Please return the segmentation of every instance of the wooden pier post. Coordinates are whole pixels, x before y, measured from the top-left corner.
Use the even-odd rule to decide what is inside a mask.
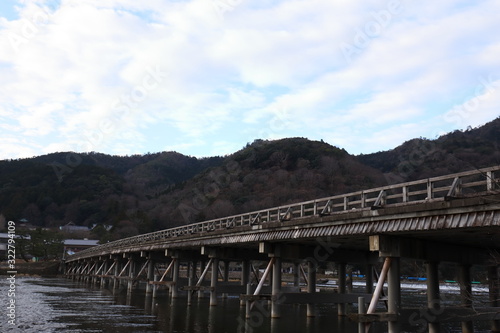
[[[172,260],[174,260],[173,270],[172,274],[172,278],[171,295],[172,299],[178,298],[179,283],[179,260],[178,256],[172,256]]]
[[[363,315],[366,313],[366,309],[365,298],[363,297],[358,297],[358,313],[359,315]],[[365,328],[366,324],[360,321],[358,324],[358,333],[366,333]]]
[[[215,257],[213,257],[211,271],[211,280],[210,301],[210,306],[216,306],[217,304],[217,285],[218,277],[219,263],[219,259]]]
[[[315,262],[311,260],[312,261],[308,261],[308,279],[307,292],[310,293],[314,293],[316,292],[317,270],[317,266]],[[313,303],[308,303],[307,306],[307,317],[313,317],[316,315],[315,306]]]
[[[367,264],[366,267],[365,279],[366,289],[366,293],[369,294],[373,294],[374,289],[373,284],[374,286],[373,273],[373,269],[374,271],[373,264]]]
[[[206,264],[205,260],[202,260],[200,263],[200,276],[205,269]],[[200,299],[204,298],[204,294],[203,290],[199,290],[198,293],[198,299]]]
[[[150,254],[149,259],[149,260],[147,268],[147,275],[146,294],[148,295],[152,293],[154,286],[148,282],[153,281],[154,277],[154,262]]]
[[[469,265],[463,264],[459,266],[459,281],[460,288],[461,302],[464,307],[471,308],[472,306],[472,288],[471,283],[470,270],[471,266]],[[462,321],[462,333],[474,333],[473,321]]]
[[[196,272],[197,262],[195,261],[191,261],[189,264],[190,270],[189,268],[188,281],[188,286],[193,286],[193,284],[196,278]],[[192,305],[193,292],[192,290],[188,290],[187,300],[187,304],[188,306]]]
[[[500,307],[500,278],[498,270],[500,266],[489,266],[488,269],[489,293],[490,307]],[[494,320],[491,325],[491,329],[492,333],[500,333],[500,320]]]
[[[341,294],[345,294],[346,292],[346,264],[344,263],[339,263],[338,266],[338,293]],[[339,303],[338,306],[338,315],[341,316],[345,316],[346,314],[346,303]]]
[[[108,268],[108,261],[105,257],[104,262],[101,272],[100,272],[102,276],[101,275],[100,286],[101,288],[105,288],[107,280],[104,275],[107,272]]]
[[[245,302],[245,318],[248,319],[250,318],[251,304],[252,303],[248,300],[247,300],[243,302]],[[246,295],[251,295],[252,293],[252,287],[250,283],[249,282],[246,286]]]
[[[157,293],[158,287],[155,283],[152,287],[152,295],[153,299],[157,297]],[[154,274],[153,279],[154,282],[158,281],[159,277],[159,275],[158,274]]]
[[[92,286],[96,286],[97,284],[97,278],[96,274],[97,274],[99,266],[100,266],[99,259],[98,257],[94,262],[93,267],[89,272]]]
[[[131,293],[133,289],[133,280],[135,276],[135,259],[134,261],[131,257],[130,260],[127,285],[127,293]]]
[[[190,306],[192,305],[192,300],[193,292],[192,290],[188,290],[187,293],[187,305]],[[192,287],[194,279],[192,277],[188,277],[188,287]]]
[[[81,281],[85,284],[87,284],[89,281],[89,277],[88,272],[90,269],[91,262],[86,262],[86,263],[82,270],[81,275]]]
[[[427,305],[429,310],[434,317],[440,310],[440,295],[439,284],[438,267],[438,263],[429,261],[425,263],[427,276]],[[437,333],[441,332],[440,327],[440,323],[436,322],[428,322],[428,333]]]
[[[281,316],[280,309],[280,302],[279,298],[281,291],[282,273],[281,268],[282,270],[282,261],[279,253],[274,252],[275,260],[273,265],[272,284],[272,298],[273,296],[271,307],[271,318],[278,318]]]
[[[294,262],[293,265],[293,283],[294,287],[299,287],[300,285],[300,269],[299,267],[300,263],[296,262]]]
[[[250,260],[243,260],[242,263],[241,280],[241,284],[242,286],[246,286],[249,284],[250,276],[250,267],[251,263]],[[243,300],[240,300],[240,306],[245,306],[248,302]]]
[[[393,313],[399,315],[401,304],[401,296],[400,273],[400,257],[392,257],[391,264],[388,273],[387,279],[388,283],[388,312]],[[401,329],[399,320],[395,321],[388,321],[388,333],[399,333]]]
[[[224,262],[223,279],[223,280],[226,284],[229,280],[229,271],[230,261],[226,260]],[[228,293],[223,293],[222,296],[222,298],[227,299],[228,297]]]
[[[121,263],[119,259],[115,259],[116,263],[114,268],[113,277],[113,290],[117,289],[119,285],[118,276],[119,273],[121,269]]]

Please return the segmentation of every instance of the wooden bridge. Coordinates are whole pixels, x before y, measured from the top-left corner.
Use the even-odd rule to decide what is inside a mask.
[[[338,314],[359,322],[359,332],[369,332],[371,322],[386,321],[390,333],[400,332],[402,323],[412,322],[427,325],[422,329],[439,333],[442,321],[460,321],[464,332],[474,332],[474,322],[490,320],[492,332],[500,332],[500,166],[355,192],[196,223],[110,242],[80,252],[67,258],[65,264],[66,277],[118,288],[125,285],[128,291],[145,284],[146,293],[156,297],[158,288],[167,288],[172,299],[187,295],[189,305],[195,295],[210,294],[210,305],[216,306],[218,297],[229,294],[239,294],[242,306],[246,306],[247,319],[251,316],[252,304],[265,300],[270,302],[271,317],[279,318],[282,303],[307,303],[307,316],[315,316],[315,303],[337,303]],[[427,308],[409,309],[401,301],[400,261],[406,258],[423,261],[426,269]],[[441,301],[438,269],[441,262],[456,263],[461,300],[456,306],[444,306]],[[482,266],[488,272],[489,304],[480,308],[474,306],[470,272],[473,265]],[[317,270],[326,263],[334,263],[337,271],[336,293],[317,293]],[[346,268],[353,263],[364,268],[366,287],[363,293],[349,293],[349,275]],[[283,278],[283,268],[291,269],[293,278],[285,285]],[[346,304],[358,304],[357,313],[348,313]],[[265,270],[256,269],[255,264],[264,264]],[[383,300],[387,306],[383,310],[380,305]],[[384,294],[384,281],[388,288]]]

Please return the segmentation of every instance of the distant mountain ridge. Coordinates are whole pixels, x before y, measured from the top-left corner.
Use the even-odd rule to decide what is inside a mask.
[[[27,159],[0,161],[0,231],[4,220],[26,220],[36,226],[56,227],[72,222],[78,225],[90,226],[96,224],[114,225],[111,233],[99,228],[96,235],[104,241],[203,220],[368,188],[500,164],[500,117],[484,126],[466,131],[456,131],[434,140],[420,138],[408,141],[392,150],[356,156],[322,141],[314,141],[303,138],[291,138],[272,141],[257,140],[231,155],[198,159],[175,152],[166,152],[121,157],[97,153],[80,154],[64,152],[45,155]]]
[[[500,164],[500,117],[483,126],[465,131],[456,131],[440,137],[435,140],[417,139],[410,140],[391,150],[382,152],[357,156],[360,161],[385,173],[395,176],[403,181],[408,181],[436,176],[496,165]]]

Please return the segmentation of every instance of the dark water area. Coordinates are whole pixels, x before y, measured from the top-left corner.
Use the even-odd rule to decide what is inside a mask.
[[[210,306],[208,297],[200,299],[194,298],[191,306],[187,306],[187,298],[183,297],[173,300],[168,297],[165,291],[160,291],[157,298],[147,297],[143,290],[137,290],[127,295],[125,289],[114,290],[95,288],[88,285],[61,278],[48,278],[18,277],[16,281],[15,310],[16,320],[15,325],[8,324],[7,309],[9,284],[5,277],[0,277],[1,310],[0,315],[0,332],[86,332],[112,332],[123,333],[162,332],[221,333],[227,332],[264,333],[281,333],[304,332],[310,333],[331,332],[354,333],[358,331],[357,324],[346,318],[338,318],[336,305],[316,305],[317,315],[312,318],[306,318],[306,305],[282,305],[282,318],[270,320],[267,304],[255,308],[250,319],[245,321],[245,308],[240,306],[239,297],[219,298],[217,306]],[[421,292],[407,295],[407,301],[412,301],[416,304],[425,299]],[[386,328],[382,323],[370,330],[374,333],[386,332]],[[407,326],[403,331],[410,332],[426,332],[418,327]],[[459,332],[459,326],[445,328],[444,332]],[[477,332],[489,332],[480,328]],[[351,312],[357,311],[352,307]]]

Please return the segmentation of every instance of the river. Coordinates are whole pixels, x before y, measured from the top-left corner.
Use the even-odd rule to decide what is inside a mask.
[[[160,292],[157,298],[146,297],[144,291],[138,290],[128,295],[124,290],[114,292],[108,289],[93,288],[88,285],[61,278],[16,277],[15,286],[15,297],[8,297],[9,283],[4,275],[0,279],[1,304],[0,332],[21,332],[25,333],[52,332],[71,332],[92,333],[101,332],[134,333],[148,332],[231,333],[239,332],[252,333],[287,333],[298,332],[315,333],[332,332],[353,333],[357,332],[357,324],[336,315],[336,308],[332,305],[317,305],[317,315],[313,318],[306,318],[306,305],[282,305],[282,318],[271,320],[268,315],[268,311],[255,310],[248,321],[244,321],[244,307],[240,308],[238,297],[220,298],[217,306],[210,307],[208,298],[199,299],[195,298],[191,306],[187,306],[185,297],[171,301],[164,292]],[[7,308],[10,299],[15,299],[15,325],[9,324]],[[426,298],[418,289],[406,299],[418,303]],[[459,332],[457,325],[445,327],[445,332]],[[386,327],[382,325],[372,328],[373,333],[384,332]],[[417,332],[419,328],[407,326],[404,331]],[[483,323],[485,326],[475,332],[487,332],[488,323]]]

